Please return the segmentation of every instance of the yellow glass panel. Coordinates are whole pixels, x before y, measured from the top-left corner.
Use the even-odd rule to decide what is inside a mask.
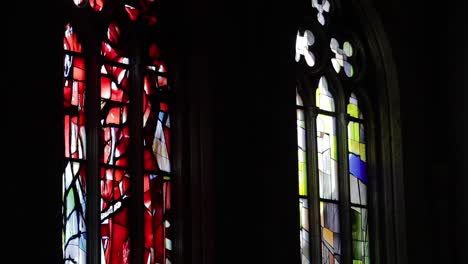
[[[320,218],[321,226],[325,225],[324,224],[323,214],[324,208],[324,202],[320,202]]]
[[[352,129],[352,133],[351,138],[352,139],[359,142],[360,140],[360,124],[355,122],[351,122]]]
[[[330,145],[331,149],[331,158],[335,160],[337,160],[337,141],[336,136],[332,136],[330,141],[331,147]]]
[[[299,165],[298,177],[299,175],[299,195],[303,195],[305,196],[308,194],[307,185],[307,170],[306,163],[304,162],[299,162],[298,167]]]
[[[322,229],[322,234],[323,240],[324,240],[331,245],[334,245],[334,235],[332,231],[324,227]]]
[[[304,151],[298,150],[297,154],[298,156],[299,164],[298,162],[299,186],[299,195],[307,195],[307,170],[306,159],[306,155]]]
[[[357,155],[360,155],[360,146],[359,142],[356,141],[351,139],[348,139],[348,146],[349,152],[353,153]]]
[[[359,128],[359,124],[355,122],[349,122],[348,125],[348,138],[352,140],[360,142],[359,141],[359,132],[360,134]]]
[[[320,105],[320,89],[316,89],[316,96],[315,94],[316,102],[316,106],[319,107]]]
[[[360,153],[361,161],[362,159],[365,163],[366,159],[366,145],[361,143],[362,144],[359,144]]]
[[[348,104],[347,107],[347,113],[351,116],[357,118],[359,118],[359,110],[357,106],[357,105],[352,104]]]

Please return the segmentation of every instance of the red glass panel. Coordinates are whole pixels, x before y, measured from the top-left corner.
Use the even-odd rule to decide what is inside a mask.
[[[108,99],[113,101],[127,103],[129,102],[128,93],[128,70],[123,68],[107,65],[101,66],[101,99]]]
[[[144,79],[144,88],[145,92],[149,95],[151,95],[156,92],[160,91],[164,91],[168,90],[167,82],[167,78],[162,76],[159,76],[156,72],[150,71],[148,71]]]
[[[149,4],[155,3],[155,1],[146,1],[140,0],[139,3],[133,3],[133,5],[129,5],[127,4],[125,5],[125,9],[130,19],[130,20],[134,21],[141,17],[143,18],[145,22],[149,25],[153,25],[157,22],[157,18],[156,17],[150,8]]]
[[[120,39],[120,29],[116,22],[111,22],[108,28],[107,35],[108,42],[115,45],[119,45]]]
[[[134,7],[129,5],[125,5],[125,9],[129,16],[129,17],[132,21],[136,20],[139,16],[140,12],[140,10],[139,10]]]
[[[146,148],[145,147],[144,154],[144,167],[146,171],[151,171],[156,172],[158,171],[155,158],[152,151]]]
[[[168,112],[168,104],[166,103],[161,102],[160,105],[160,110],[164,112]]]
[[[145,15],[145,17],[147,21],[148,24],[151,25],[155,24],[157,22],[157,18],[154,16],[149,15]]]
[[[130,239],[128,229],[128,208],[123,208],[119,211],[118,211],[109,219],[103,224],[101,226],[101,236],[104,255],[107,264],[130,264]]]
[[[71,106],[72,86],[71,88],[73,82],[68,80],[64,80],[64,89],[63,93],[64,103],[64,107],[67,108]]]
[[[103,128],[103,135],[104,143],[102,156],[101,158],[103,163],[110,165],[116,165],[126,167],[128,164],[128,157],[127,153],[129,141],[128,131],[128,127],[126,126],[121,128],[113,127],[107,127]]]
[[[102,42],[102,46],[101,53],[104,57],[106,59],[110,61],[113,61],[124,64],[128,64],[128,59],[129,58],[125,57],[125,53],[119,49],[118,49],[114,47],[110,44],[105,42]]]
[[[154,43],[152,43],[149,48],[149,55],[151,59],[155,59],[160,58],[160,51],[158,46]]]
[[[82,52],[82,48],[80,42],[79,44],[78,38],[76,34],[73,30],[73,28],[70,23],[68,24],[67,24],[65,29],[64,46],[64,50],[67,50],[77,52]]]
[[[90,4],[90,5],[93,9],[93,10],[97,11],[101,11],[103,9],[104,5],[104,0],[89,0]]]
[[[146,94],[150,95],[156,92],[156,86],[153,80],[149,74],[146,74],[144,78],[144,89]]]
[[[145,244],[145,263],[166,263],[165,259],[169,256],[170,250],[170,245],[166,246],[167,233],[168,233],[170,226],[170,221],[167,217],[168,210],[170,209],[170,182],[166,180],[165,181],[163,176],[151,174],[145,174],[144,179],[144,196],[145,212],[144,216]]]
[[[167,79],[166,77],[158,76],[158,86],[160,87],[167,86]]]
[[[150,117],[152,109],[151,107],[152,107],[151,103],[147,100],[147,97],[145,93],[143,96],[143,127],[145,128],[147,125],[148,120]],[[145,135],[145,138],[147,138],[147,135]]]
[[[80,81],[84,81],[85,79],[85,65],[84,58],[83,58],[76,56],[75,56],[73,60],[73,66],[74,64],[73,71],[73,75],[74,79]]]
[[[108,28],[106,40],[102,42],[101,47],[101,53],[106,60],[114,61],[119,63],[128,64],[128,55],[126,51],[127,47],[125,45],[125,41],[121,41],[121,32],[120,28],[116,22],[111,22]]]
[[[121,110],[123,110],[119,107],[114,107],[108,112],[106,120],[106,124],[113,124],[117,125],[121,124]],[[125,107],[124,109],[126,109]]]
[[[111,167],[101,167],[101,238],[104,255],[107,264],[116,264],[129,263],[129,250],[128,217],[128,203],[124,201],[130,196],[130,180],[127,171],[123,169],[118,169]]]

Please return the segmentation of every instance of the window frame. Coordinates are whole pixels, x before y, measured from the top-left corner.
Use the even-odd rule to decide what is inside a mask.
[[[367,189],[369,214],[368,223],[370,231],[369,238],[371,259],[372,263],[407,263],[405,215],[401,137],[401,131],[399,107],[399,91],[396,70],[390,47],[381,23],[369,0],[352,0],[349,4],[351,10],[346,10],[354,15],[358,21],[359,29],[365,38],[366,55],[373,65],[372,76],[362,85],[354,84],[351,90],[355,93],[359,101],[359,107],[364,115],[364,125],[366,133],[367,167],[369,178],[369,185]],[[343,90],[339,82],[334,82],[329,88],[334,97],[335,101],[338,154],[340,160],[338,172],[340,183],[345,181],[345,190],[341,191],[343,184],[340,184],[340,201],[343,197],[343,192],[350,201],[349,192],[347,134],[348,117],[346,108],[351,92]],[[333,81],[328,72],[322,69],[324,65],[319,65],[319,69],[305,71],[300,69],[296,71],[296,79],[297,91],[302,98],[306,126],[307,152],[312,154],[316,150],[315,125],[316,109],[310,101],[314,99],[316,86],[310,85],[310,80],[303,81],[313,75],[317,81],[323,74],[329,82]],[[315,221],[312,217],[313,206],[309,202],[309,223],[311,242],[311,262],[321,259],[320,246],[312,246],[314,242],[321,246],[321,233],[313,232],[311,224]],[[312,190],[318,193],[317,163],[307,158],[309,197],[314,196]],[[351,261],[351,230],[342,229],[343,234],[348,234],[342,245],[342,254],[345,261]],[[305,94],[302,86],[308,83],[313,92],[312,96]],[[340,210],[340,218],[344,217],[350,221],[349,213],[342,214],[351,208]],[[301,24],[308,19],[315,19],[312,14],[308,14],[303,17]],[[337,75],[329,63],[331,73],[331,76]],[[374,86],[371,94],[369,94],[370,84]],[[320,221],[314,225],[320,230]],[[325,72],[319,76],[316,72]],[[343,169],[343,160],[346,165]],[[305,28],[311,30],[316,28]]]
[[[142,95],[135,90],[143,88],[144,71],[146,65],[141,56],[147,49],[150,43],[158,43],[164,61],[169,69],[165,75],[171,89],[168,101],[169,107],[171,131],[171,153],[169,157],[171,164],[171,202],[173,210],[171,216],[173,223],[171,234],[172,246],[171,259],[173,263],[185,263],[190,257],[184,254],[185,248],[191,245],[181,238],[191,229],[185,215],[191,209],[186,201],[190,187],[187,183],[189,176],[188,161],[196,151],[183,143],[189,139],[182,129],[188,126],[189,118],[183,118],[186,111],[184,86],[178,84],[181,80],[179,75],[182,55],[177,52],[179,46],[171,46],[164,30],[158,31],[158,38],[149,40],[138,30],[131,33],[138,36],[132,40],[129,46],[128,56],[130,60],[128,64],[123,64],[107,60],[100,55],[101,44],[107,31],[108,23],[114,21],[108,13],[104,14],[91,10],[87,2],[84,8],[75,6],[72,0],[68,0],[62,6],[64,15],[59,28],[59,40],[63,42],[65,26],[71,24],[75,33],[79,35],[82,48],[80,55],[85,60],[86,72],[86,95],[86,157],[87,197],[94,197],[86,201],[87,248],[86,263],[101,263],[100,210],[100,190],[101,183],[99,155],[101,151],[99,141],[99,131],[101,127],[99,115],[101,96],[100,91],[101,87],[100,80],[102,65],[110,65],[125,68],[128,72],[128,91],[135,101],[128,103],[128,127],[133,137],[126,153],[134,159],[129,159],[128,169],[131,174],[143,176],[143,128],[138,128],[142,123]],[[143,214],[143,177],[132,177],[132,184],[141,191],[133,193],[134,200],[129,207],[130,212],[139,212],[129,218],[129,235],[132,241],[131,246],[130,263],[143,263],[144,251]],[[60,149],[64,149],[63,96],[63,85],[62,81],[58,90],[62,115],[59,116],[61,129]],[[64,49],[62,44],[58,54],[61,59],[60,67],[62,80],[64,67],[63,60],[65,54],[75,53]],[[64,156],[62,151],[59,158],[62,169],[69,162],[70,158]],[[136,28],[140,25],[140,21],[131,21],[125,27]],[[62,242],[60,242],[60,250],[58,250],[58,259],[63,262]],[[63,169],[57,176],[61,187],[63,180]],[[63,230],[63,221],[61,219],[59,227],[61,238]],[[171,7],[165,7],[170,12]],[[64,203],[61,197],[60,204]],[[60,211],[62,219],[62,207]]]
[[[340,226],[342,257],[351,259],[352,240],[351,235],[351,218],[349,212],[351,205],[350,196],[348,150],[348,123],[351,119],[346,111],[351,92],[345,91],[333,69],[329,68],[323,75],[298,76],[297,83],[297,92],[303,101],[303,106],[296,106],[296,109],[301,109],[304,115],[306,130],[307,187],[309,191],[309,223],[311,256],[312,262],[321,261],[321,240],[319,208],[319,202],[326,199],[319,198],[319,183],[317,153],[317,130],[316,125],[317,117],[320,113],[335,118],[335,125],[337,148],[339,199],[332,202],[339,205],[340,211]],[[374,135],[370,128],[374,127],[373,116],[368,106],[368,100],[361,88],[355,87],[352,92],[356,94],[359,102],[359,107],[365,119],[357,121],[365,126],[367,167],[369,182],[367,190],[367,203],[365,207],[369,210],[369,218],[368,223],[370,231],[369,242],[372,246],[370,250],[372,263],[378,263],[376,251],[378,247],[374,246],[379,240],[378,225],[376,186],[377,180],[373,164],[375,164]],[[331,112],[321,109],[315,105],[316,99],[315,95],[318,85],[318,79],[325,77],[328,83],[328,88],[334,99],[335,110]]]

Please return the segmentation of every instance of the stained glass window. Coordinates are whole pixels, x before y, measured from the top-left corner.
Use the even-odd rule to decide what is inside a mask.
[[[101,198],[101,226],[102,258],[107,263],[125,262],[129,257],[130,247],[129,226],[129,211],[131,195],[130,189],[132,180],[132,176],[129,170],[129,142],[131,137],[128,119],[128,113],[130,105],[129,90],[129,70],[127,65],[120,65],[119,63],[128,64],[128,52],[123,44],[126,41],[121,38],[121,30],[116,22],[111,22],[108,28],[106,37],[102,45],[101,53],[104,58],[100,71],[101,94],[100,103],[100,144]]]
[[[359,108],[357,99],[354,93],[350,96],[347,108],[347,113],[349,116],[347,137],[348,137],[349,174],[350,184],[351,213],[352,227],[352,254],[354,263],[370,263],[368,225],[367,190],[368,182],[366,156],[366,150],[365,131],[362,113]]]
[[[65,29],[64,38],[64,65],[63,82],[64,116],[64,140],[66,166],[63,173],[62,186],[62,198],[63,202],[62,209],[63,225],[62,234],[63,256],[65,261],[72,263],[86,263],[87,245],[87,236],[86,215],[87,211],[86,202],[87,198],[86,175],[86,128],[85,107],[86,75],[85,60],[82,51],[82,47],[80,41],[71,24],[67,24]]]
[[[173,220],[167,217],[171,207],[171,202],[170,195],[171,185],[170,140],[170,112],[168,99],[170,94],[169,87],[167,84],[166,67],[164,61],[160,58],[158,45],[154,43],[150,45],[148,53],[150,60],[146,68],[143,98],[143,128],[145,132],[144,149],[145,164],[144,187],[144,199],[145,210],[144,214],[145,228],[145,264],[153,257],[157,263],[164,263],[166,259],[170,259],[172,248],[172,239],[167,236]]]
[[[65,28],[64,37],[64,67],[63,77],[65,161],[66,165],[63,172],[62,211],[63,218],[62,241],[64,263],[82,264],[97,261],[103,264],[128,264],[132,258],[139,259],[146,264],[167,264],[173,261],[173,228],[171,191],[173,178],[171,156],[171,105],[172,91],[168,77],[168,67],[156,41],[161,39],[153,34],[157,27],[156,10],[160,2],[147,0],[141,1],[124,1],[107,6],[103,0],[73,1],[68,11],[75,14]]]
[[[371,264],[370,250],[371,248],[368,216],[371,209],[368,202],[368,189],[370,177],[367,170],[367,161],[366,122],[359,97],[355,91],[363,79],[363,53],[359,47],[360,41],[339,16],[344,14],[336,11],[338,1],[312,1],[308,10],[310,14],[299,27],[296,37],[295,58],[298,69],[296,93],[298,161],[299,227],[301,260],[303,264],[310,263],[332,264],[337,263]]]
[[[316,102],[316,107],[318,107],[318,114],[316,118],[316,131],[317,137],[316,141],[319,184],[320,216],[322,250],[322,259],[328,259],[334,262],[340,262],[340,250],[341,246],[340,239],[339,202],[337,145],[336,130],[336,123],[334,115],[335,107],[334,99],[328,87],[328,81],[323,75],[319,80],[318,87],[315,94]]]

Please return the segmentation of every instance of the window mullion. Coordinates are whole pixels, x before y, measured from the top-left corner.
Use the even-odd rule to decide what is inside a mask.
[[[308,198],[309,207],[310,249],[310,257],[311,263],[321,263],[321,243],[320,220],[320,212],[319,183],[317,153],[316,135],[317,131],[316,124],[317,111],[312,106],[305,109],[306,140],[307,152],[306,151],[307,161],[307,167],[310,168],[307,172],[307,181],[309,193]]]
[[[101,249],[100,228],[100,182],[99,157],[100,153],[99,134],[100,124],[99,115],[95,114],[100,112],[100,66],[98,58],[99,50],[95,47],[98,47],[96,38],[89,36],[87,49],[88,51],[87,56],[88,68],[87,75],[86,106],[87,132],[87,196],[87,221],[88,225],[87,254],[87,263],[92,264],[100,264]]]
[[[340,203],[341,239],[342,239],[341,243],[342,263],[346,264],[351,263],[352,259],[351,223],[350,212],[349,176],[347,137],[347,123],[346,114],[342,111],[340,111],[337,116],[337,130],[338,160],[339,164],[338,168]]]
[[[144,145],[143,124],[143,74],[142,50],[141,43],[137,41],[133,41],[130,45],[130,58],[129,93],[130,102],[129,107],[129,116],[128,120],[130,129],[129,168],[131,175],[133,187],[132,188],[132,203],[129,212],[129,224],[131,255],[131,264],[140,264],[144,262],[144,220],[143,216],[144,208],[144,156],[143,143]],[[132,32],[134,40],[138,39],[139,32],[138,28],[135,24]]]

